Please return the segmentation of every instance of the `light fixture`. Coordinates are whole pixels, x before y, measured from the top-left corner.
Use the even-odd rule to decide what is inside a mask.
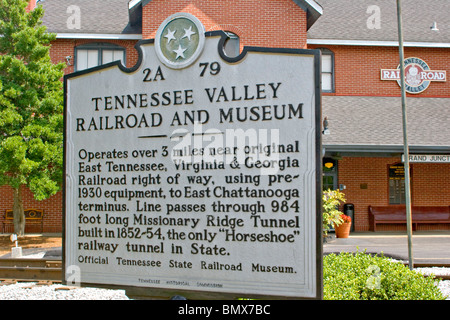
[[[433,22],[433,25],[429,28],[433,31],[439,31],[438,27],[437,26],[437,22]]]
[[[334,166],[334,163],[332,162],[327,162],[323,165],[327,168],[330,169]]]
[[[70,61],[72,58],[72,56],[66,56],[66,60],[68,65],[70,66],[71,65]]]
[[[331,134],[330,133],[328,126],[329,122],[328,124],[328,119],[326,116],[323,121],[323,129],[322,134],[327,135]]]

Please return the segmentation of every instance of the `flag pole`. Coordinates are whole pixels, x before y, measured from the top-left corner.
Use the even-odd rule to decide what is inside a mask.
[[[403,131],[404,157],[405,186],[406,206],[406,220],[407,224],[408,246],[408,251],[409,267],[412,271],[414,262],[413,260],[412,239],[412,228],[411,205],[410,176],[409,153],[408,147],[407,124],[406,99],[405,84],[404,52],[403,42],[402,19],[401,0],[397,0],[397,10],[398,32],[399,43],[400,63],[400,73],[401,87],[402,107]]]

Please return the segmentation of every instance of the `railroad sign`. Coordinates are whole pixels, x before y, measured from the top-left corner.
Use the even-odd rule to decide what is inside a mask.
[[[405,91],[412,94],[419,94],[426,90],[432,81],[445,82],[447,79],[445,70],[431,70],[427,63],[419,58],[411,57],[404,60],[405,72]],[[394,80],[398,82],[399,86],[401,86],[400,75],[400,65],[395,69],[381,69],[381,80]]]
[[[116,62],[65,76],[66,110],[65,162],[66,166],[65,197],[65,234],[64,247],[65,281],[71,279],[73,270],[78,270],[82,284],[148,289],[156,295],[181,294],[189,298],[213,293],[225,297],[259,297],[320,298],[322,293],[321,173],[320,106],[320,53],[315,50],[304,50],[246,47],[238,57],[227,57],[222,50],[227,36],[222,32],[205,32],[201,23],[192,15],[181,13],[170,17],[161,25],[154,40],[144,40],[139,43],[140,59],[135,67],[128,69]]]

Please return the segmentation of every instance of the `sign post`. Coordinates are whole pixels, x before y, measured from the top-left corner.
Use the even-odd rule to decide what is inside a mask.
[[[405,183],[406,209],[406,216],[407,226],[409,267],[412,271],[414,262],[413,260],[412,227],[411,202],[410,179],[409,151],[407,127],[407,120],[405,78],[404,54],[403,41],[401,1],[402,0],[397,0],[398,35],[399,39],[400,70],[401,91],[402,101],[402,117],[403,129],[404,151]]]
[[[154,40],[144,40],[139,43],[140,60],[135,67],[128,69],[117,62],[65,76],[66,112],[65,162],[66,166],[65,197],[64,269],[75,265],[80,274],[81,284],[121,288],[148,296],[168,297],[182,295],[188,298],[216,298],[255,297],[320,299],[322,295],[321,158],[320,53],[316,50],[305,50],[246,47],[237,58],[226,57],[223,48],[227,36],[222,32],[205,32],[199,20],[185,12],[168,17],[160,27]],[[67,270],[64,281],[71,279]]]

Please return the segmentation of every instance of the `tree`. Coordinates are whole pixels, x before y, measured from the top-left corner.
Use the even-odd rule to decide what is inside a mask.
[[[54,195],[61,187],[63,172],[63,101],[62,82],[64,63],[52,64],[49,53],[50,43],[56,36],[47,32],[42,23],[43,10],[40,5],[31,12],[26,12],[27,0],[0,0],[0,185],[10,185],[14,191],[14,230],[19,236],[24,234],[25,221],[21,190],[24,185],[33,192],[35,199],[42,200]]]

